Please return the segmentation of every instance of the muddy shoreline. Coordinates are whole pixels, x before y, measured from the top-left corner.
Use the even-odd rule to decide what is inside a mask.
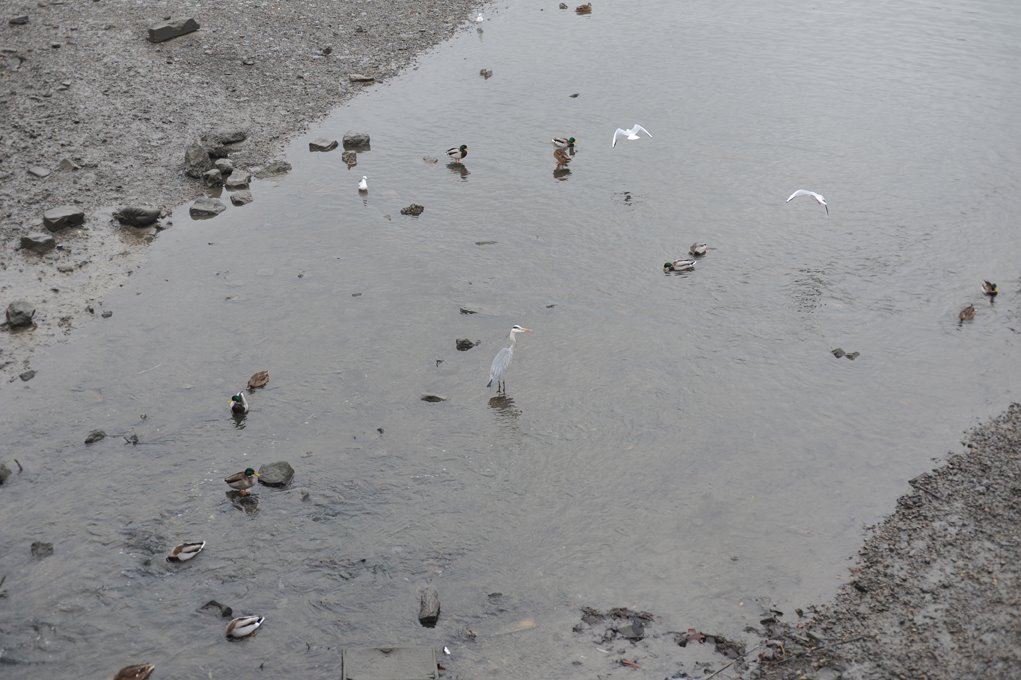
[[[468,26],[479,0],[429,0],[413,3],[314,0],[284,4],[229,2],[210,5],[174,0],[157,5],[103,2],[72,3],[55,0],[7,4],[0,23],[0,103],[6,123],[0,131],[0,305],[23,299],[36,307],[35,328],[17,333],[0,332],[0,388],[30,368],[32,353],[61,339],[87,319],[102,313],[102,298],[141,265],[154,232],[125,228],[111,220],[111,212],[129,203],[160,208],[165,212],[206,193],[202,181],[184,175],[186,144],[213,130],[241,127],[248,135],[229,156],[239,169],[265,165],[279,156],[286,142],[369,85],[350,81],[354,72],[382,81],[410,66],[418,55]],[[55,232],[57,248],[41,255],[20,248],[20,237],[43,229],[42,213],[59,205],[72,205],[86,211],[85,225]],[[147,41],[147,29],[167,17],[193,17],[201,27],[196,31],[158,44]]]

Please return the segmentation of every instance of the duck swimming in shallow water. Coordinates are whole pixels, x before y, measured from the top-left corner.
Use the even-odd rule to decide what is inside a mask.
[[[249,410],[249,406],[243,392],[239,392],[231,397],[229,404],[231,408],[232,413],[236,415],[242,415],[247,414]]]
[[[249,489],[255,484],[259,475],[254,469],[249,467],[242,472],[237,473],[227,477],[224,480],[230,487],[239,491],[240,495],[245,496],[249,495]]]
[[[981,285],[981,289],[983,293],[991,298],[995,297],[998,293],[998,289],[997,284],[986,280],[984,280]]]
[[[557,163],[556,169],[559,170],[565,168],[573,159],[562,149],[559,148],[554,150],[553,155]]]
[[[961,322],[965,321],[969,321],[974,319],[976,315],[976,310],[974,305],[970,304],[959,312],[959,319]]]
[[[689,249],[689,254],[695,257],[700,257],[704,256],[707,252],[708,248],[707,244],[703,243],[693,243]]]
[[[462,159],[466,157],[468,153],[468,146],[463,144],[458,147],[452,147],[446,151],[447,156],[455,163],[461,163]]]
[[[577,140],[573,137],[556,137],[552,139],[552,143],[559,149],[573,149]]]
[[[664,273],[673,273],[693,271],[696,263],[695,260],[685,259],[679,259],[664,263],[663,268]]]
[[[155,664],[137,664],[124,667],[114,676],[113,680],[146,680],[152,673],[155,669]]]
[[[191,559],[204,549],[207,542],[203,541],[198,543],[184,543],[173,548],[165,560],[171,562],[184,562]]]
[[[232,639],[240,639],[252,635],[264,623],[264,617],[256,616],[246,616],[233,619],[228,625],[226,631],[226,637]]]

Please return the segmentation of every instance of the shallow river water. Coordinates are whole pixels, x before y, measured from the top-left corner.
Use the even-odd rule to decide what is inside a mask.
[[[6,678],[105,677],[129,662],[154,661],[158,677],[222,677],[264,669],[265,677],[336,678],[343,645],[389,643],[451,647],[449,662],[464,677],[592,677],[609,671],[589,640],[571,633],[582,606],[629,606],[658,614],[658,631],[698,627],[738,638],[770,600],[786,611],[830,596],[842,580],[865,527],[891,510],[910,479],[957,445],[962,431],[1020,397],[1021,258],[1014,219],[1021,207],[1021,7],[1006,0],[890,3],[688,2],[597,3],[590,17],[532,1],[489,10],[482,34],[471,28],[425,56],[417,69],[362,95],[290,146],[291,174],[253,184],[254,204],[194,222],[183,207],[150,247],[150,261],[101,307],[113,311],[35,359],[36,379],[2,387],[6,454],[26,467],[0,491],[1,667]],[[257,488],[257,511],[244,513],[225,497],[224,475],[275,460],[289,460],[297,472],[289,490]],[[196,609],[210,598],[267,618],[256,638],[236,645],[223,640],[223,620]],[[338,152],[310,154],[308,139],[369,131],[373,147],[348,171]],[[503,400],[485,389],[489,366],[513,324],[523,324]],[[238,427],[226,401],[259,368],[272,376]],[[427,583],[438,588],[444,610],[437,629],[417,625],[418,592]],[[711,249],[691,274],[665,277],[660,268],[698,240]],[[195,561],[175,567],[162,561],[170,545],[200,538],[209,544]],[[569,174],[554,173],[553,135],[579,140]],[[470,147],[463,169],[423,161],[461,143]],[[637,122],[654,136],[609,146],[613,130]],[[824,193],[831,212],[807,198],[783,202],[798,187]],[[33,559],[28,546],[37,539],[55,544],[53,556]],[[671,672],[670,658],[648,660],[649,678]],[[1001,286],[994,305],[978,291],[984,277]],[[81,442],[93,427],[111,435],[91,447]],[[957,312],[972,302],[976,320],[959,325]],[[482,341],[467,353],[454,350],[457,337]],[[426,207],[417,219],[398,212],[413,201]],[[832,356],[835,347],[861,352],[855,361]]]

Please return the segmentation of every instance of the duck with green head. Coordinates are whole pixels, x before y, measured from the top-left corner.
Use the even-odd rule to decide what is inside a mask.
[[[239,392],[231,397],[229,404],[234,415],[244,415],[248,413],[249,409],[249,405],[245,397],[243,392]]]
[[[468,149],[467,145],[463,144],[458,147],[453,147],[447,150],[446,153],[451,160],[455,163],[461,163],[462,159],[466,157],[468,153]]]
[[[569,149],[573,150],[576,141],[574,137],[556,137],[552,139],[552,143],[558,148],[563,149]]]
[[[260,474],[250,467],[242,471],[227,477],[224,480],[231,488],[239,491],[240,495],[245,496],[249,495],[249,490],[255,483]]]
[[[693,271],[696,263],[695,260],[683,259],[679,259],[663,263],[663,269],[664,273],[676,273]]]

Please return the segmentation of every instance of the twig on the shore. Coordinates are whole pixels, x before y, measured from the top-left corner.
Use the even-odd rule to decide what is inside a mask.
[[[138,375],[140,375],[148,372],[160,367],[163,363],[159,363],[154,366],[143,370],[138,372]]]
[[[758,645],[744,654],[736,658],[716,671],[706,677],[705,680],[710,680],[732,666],[739,661],[743,660],[749,655],[763,647],[763,642]]]
[[[942,496],[933,491],[929,489],[925,486],[917,482],[913,482],[912,486],[930,495],[939,500],[945,500]]]
[[[14,461],[17,465],[19,469],[19,475],[24,470],[22,466],[18,460],[17,459],[13,459]],[[2,581],[0,581],[0,585],[2,585]]]

